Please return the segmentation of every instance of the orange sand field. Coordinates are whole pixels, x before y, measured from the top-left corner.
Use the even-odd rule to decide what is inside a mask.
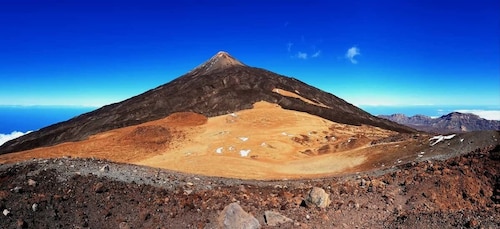
[[[112,130],[92,136],[86,140],[62,144],[4,155],[0,155],[0,163],[16,162],[33,158],[49,158],[67,156],[105,158],[113,161],[143,165],[197,174],[248,179],[286,179],[327,176],[371,169],[375,167],[388,165],[405,156],[401,151],[414,153],[421,147],[417,141],[396,142],[372,144],[372,141],[388,137],[398,133],[371,126],[354,126],[336,123],[306,113],[282,109],[277,105],[262,101],[254,104],[254,108],[211,118],[188,112],[176,113],[162,119],[138,125]],[[291,92],[281,91],[289,96],[300,96]]]

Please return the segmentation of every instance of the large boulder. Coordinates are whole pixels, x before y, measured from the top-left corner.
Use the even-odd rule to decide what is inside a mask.
[[[244,211],[238,203],[231,203],[223,209],[219,217],[219,227],[225,229],[257,229],[261,227],[259,221],[252,215]]]
[[[331,203],[328,192],[327,194],[324,189],[316,187],[314,187],[308,194],[305,200],[306,205],[309,207],[316,207],[325,208]]]

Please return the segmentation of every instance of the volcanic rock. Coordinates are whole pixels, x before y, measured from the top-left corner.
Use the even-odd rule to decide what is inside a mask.
[[[37,184],[37,182],[31,179],[28,180],[28,185],[31,186],[36,186]]]
[[[28,228],[28,224],[23,220],[22,219],[18,219],[16,224],[17,228],[21,229],[22,228]]]
[[[109,165],[104,165],[100,170],[100,172],[109,172]]]
[[[269,226],[279,226],[279,225],[291,222],[293,222],[293,220],[277,212],[273,211],[265,211],[264,215],[266,224]]]
[[[261,228],[260,224],[256,218],[250,214],[244,211],[238,203],[232,203],[226,206],[220,215],[219,220],[219,224],[220,228],[229,229],[252,229]]]
[[[130,229],[130,227],[128,223],[126,222],[121,222],[119,225],[119,229]]]
[[[99,193],[101,193],[105,191],[104,184],[101,182],[99,182],[95,184],[93,188],[94,192]]]
[[[3,213],[4,216],[9,216],[10,215],[10,211],[8,209],[4,209],[2,213]]]
[[[305,200],[306,205],[310,207],[314,207],[313,206],[321,208],[325,208],[329,205],[331,201],[330,202],[329,194],[326,193],[324,189],[316,187],[314,187],[308,194]]]

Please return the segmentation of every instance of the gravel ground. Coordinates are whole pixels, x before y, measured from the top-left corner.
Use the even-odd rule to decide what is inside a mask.
[[[460,228],[500,228],[500,145],[476,149],[470,152],[442,160],[423,160],[399,165],[394,168],[339,177],[303,180],[263,181],[230,179],[184,174],[170,171],[100,160],[71,158],[47,159],[34,159],[20,163],[0,165],[0,228],[221,228],[226,221],[221,220],[228,212],[223,210],[232,203],[237,203],[245,211],[255,218],[262,228]],[[306,203],[313,186],[324,190],[329,200],[326,208],[316,207]],[[268,217],[274,217],[269,210],[291,220],[276,223]]]

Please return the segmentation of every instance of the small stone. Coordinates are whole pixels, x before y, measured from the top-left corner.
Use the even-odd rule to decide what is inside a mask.
[[[31,186],[36,186],[37,182],[31,179],[28,180],[28,185]]]
[[[26,228],[28,227],[27,223],[23,220],[22,219],[18,219],[16,224],[17,226],[17,228]]]
[[[466,227],[471,228],[478,228],[479,224],[479,222],[475,219],[471,219],[470,221],[466,223]]]
[[[191,186],[195,185],[191,182],[187,182],[186,185]]]
[[[329,198],[329,194],[326,193],[324,189],[316,187],[314,187],[308,194],[305,200],[306,205],[310,207],[314,206],[322,208],[326,208],[331,202]]]
[[[32,211],[35,212],[36,212],[38,208],[38,204],[36,203],[35,202],[32,206]]]
[[[110,170],[109,165],[104,165],[100,170],[100,172],[109,172],[109,168]]]
[[[128,223],[126,222],[121,222],[119,225],[119,229],[130,229],[130,227]]]
[[[360,184],[360,186],[365,186],[367,182],[365,179],[361,179]]]
[[[261,227],[259,221],[255,217],[248,213],[244,211],[238,203],[231,203],[223,209],[219,217],[219,228],[230,229],[234,228],[245,229],[257,229]]]
[[[310,215],[306,215],[306,219],[309,220],[310,220]]]
[[[21,193],[22,192],[22,188],[18,186],[17,186],[12,189],[11,190],[12,192],[17,193]]]
[[[270,226],[279,226],[279,225],[291,222],[293,222],[294,221],[289,218],[280,214],[280,213],[272,211],[265,211],[265,213],[264,215],[266,224]]]
[[[104,184],[102,182],[98,182],[98,183],[94,185],[93,189],[96,193],[100,193],[104,192],[105,188],[104,190]]]
[[[10,211],[8,209],[4,209],[3,211],[3,215],[5,216],[9,216],[10,215]]]
[[[188,190],[184,190],[184,194],[187,195],[189,195],[194,191],[189,189]]]

